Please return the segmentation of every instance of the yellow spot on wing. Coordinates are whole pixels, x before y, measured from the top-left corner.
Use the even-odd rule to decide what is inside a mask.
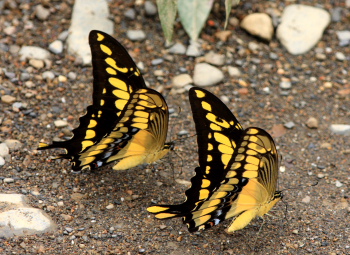
[[[85,139],[90,139],[94,137],[95,137],[96,133],[94,130],[89,129],[87,130],[86,131]]]
[[[112,75],[116,75],[117,73],[113,68],[109,67],[107,67],[106,70],[107,73]]]
[[[97,36],[97,41],[101,41],[105,38],[104,37],[102,34],[98,33],[97,34],[98,38]]]
[[[102,51],[108,55],[111,55],[112,53],[111,49],[105,45],[103,44],[101,44],[100,47]]]
[[[231,147],[232,145],[230,139],[226,136],[220,133],[216,132],[215,131],[214,136],[215,140],[218,142]]]
[[[219,126],[213,123],[210,123],[210,129],[214,130],[215,131],[222,131],[222,128]]]
[[[258,165],[259,165],[260,160],[256,157],[251,156],[247,156],[246,158],[246,162],[251,164]]]
[[[195,90],[196,96],[199,98],[201,98],[205,97],[205,93],[199,90]]]
[[[211,183],[210,180],[206,179],[203,179],[202,181],[201,188],[205,188],[209,187]]]
[[[94,143],[91,141],[83,141],[82,143],[82,147],[81,151],[83,151],[88,147],[92,146]]]
[[[199,200],[203,200],[208,198],[209,192],[209,190],[205,189],[201,189],[199,193]]]
[[[210,104],[204,101],[202,103],[201,101],[202,107],[202,108],[210,112],[212,111],[212,108]]]
[[[100,105],[103,106],[105,102],[102,98],[100,101]]]
[[[95,159],[96,158],[92,156],[90,157],[82,158],[81,161],[81,165],[86,165],[94,161]]]
[[[246,178],[256,178],[258,176],[258,172],[256,171],[244,171],[242,176]]]
[[[131,126],[141,129],[147,129],[148,128],[148,124],[144,123],[132,123]]]
[[[259,167],[257,165],[251,164],[245,164],[244,169],[251,171],[257,171]]]
[[[148,118],[149,117],[149,113],[148,112],[140,111],[135,111],[134,114],[135,116],[144,118]]]
[[[219,144],[218,148],[221,153],[228,154],[232,155],[234,151],[232,147],[222,144]]]
[[[126,91],[124,91],[119,89],[115,89],[114,91],[113,89],[113,94],[117,97],[121,98],[122,99],[129,100],[130,96],[130,94]]]
[[[97,121],[92,119],[91,119],[89,124],[88,127],[88,128],[92,128],[96,126],[97,125]]]
[[[247,131],[247,134],[253,135],[258,133],[259,131],[257,129],[253,128],[249,128]]]
[[[139,117],[135,117],[134,119],[133,117],[133,121],[139,123],[148,123],[148,119]]]
[[[213,145],[210,143],[208,143],[208,151],[214,150],[213,149]]]
[[[226,178],[231,178],[237,175],[237,172],[235,171],[228,171],[226,175]]]
[[[207,155],[207,161],[210,162],[212,161],[212,156],[211,155]]]
[[[110,84],[119,89],[124,91],[128,91],[128,87],[126,83],[123,81],[117,78],[112,77],[107,80],[111,83]]]

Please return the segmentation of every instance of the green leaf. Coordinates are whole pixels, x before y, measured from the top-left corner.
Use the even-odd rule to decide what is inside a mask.
[[[205,23],[212,8],[213,2],[215,0],[178,0],[178,10],[181,22],[183,26],[187,33],[193,41],[197,41],[199,35]]]
[[[230,13],[233,5],[238,5],[240,1],[241,0],[225,0],[225,13],[226,13],[224,29],[226,30],[229,18]]]
[[[161,24],[166,41],[166,45],[171,43],[174,29],[174,25],[177,12],[177,0],[157,0],[158,11]]]

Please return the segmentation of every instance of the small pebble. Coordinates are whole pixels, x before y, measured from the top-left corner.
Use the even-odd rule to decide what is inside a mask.
[[[63,42],[60,40],[56,40],[50,44],[48,48],[49,48],[49,50],[55,54],[61,54],[63,51]]]
[[[189,84],[193,83],[193,81],[192,77],[188,74],[181,74],[179,75],[178,75],[174,77],[173,76],[172,82],[173,86],[179,88],[183,87]]]
[[[168,52],[174,54],[180,54],[182,55],[186,53],[186,47],[181,43],[176,43],[171,47],[169,48]]]
[[[55,122],[54,120],[54,125],[59,128],[66,127],[68,125],[67,121],[63,120],[56,120]]]
[[[156,58],[158,59],[153,59],[151,62],[152,65],[158,65],[164,62],[164,59],[162,58]]]
[[[0,156],[5,158],[8,154],[9,156],[9,149],[7,145],[5,144],[7,143],[0,143]]]
[[[77,74],[74,72],[70,72],[68,73],[68,77],[71,81],[72,79],[73,81],[77,79]]]
[[[284,127],[285,127],[289,129],[291,129],[295,127],[295,123],[292,121],[290,121],[286,123],[285,122]]]
[[[186,54],[188,56],[193,57],[197,57],[201,55],[200,49],[199,49],[200,47],[198,43],[196,42],[191,42],[187,49]]]
[[[37,69],[40,69],[44,67],[44,62],[43,60],[35,59],[30,59],[29,62],[30,65]]]
[[[330,129],[333,133],[341,135],[350,135],[350,125],[342,124],[332,124],[330,127]]]
[[[302,200],[303,203],[309,203],[311,201],[311,197],[309,196],[305,196]]]
[[[16,98],[12,96],[8,95],[5,95],[1,97],[1,101],[6,104],[13,104],[16,100]]]
[[[158,227],[162,230],[164,230],[167,226],[163,224]]]
[[[317,174],[317,177],[320,179],[324,178],[326,176],[322,173],[318,173],[320,174]]]
[[[195,85],[203,87],[206,86],[210,86],[216,84],[220,82],[224,79],[224,75],[222,71],[219,69],[213,66],[206,63],[199,63],[195,65],[194,70],[193,80]]]
[[[42,21],[47,20],[50,14],[50,10],[45,8],[40,4],[35,7],[35,14],[38,19]]]
[[[318,120],[316,118],[312,117],[311,117],[307,120],[306,125],[306,126],[312,129],[314,129],[318,128]]]
[[[153,16],[157,14],[157,8],[155,4],[153,2],[149,1],[145,1],[145,2],[144,6],[146,15],[151,16]]]
[[[136,13],[134,9],[130,8],[131,9],[127,9],[124,13],[125,17],[131,20],[134,20],[136,16]]]
[[[346,60],[346,58],[344,54],[345,53],[340,52],[336,52],[335,55],[336,59],[340,61],[342,61]]]
[[[228,72],[230,77],[237,77],[241,76],[241,70],[240,72],[239,68],[231,66],[228,66],[227,69]]]
[[[5,28],[4,27],[3,32],[7,35],[13,35],[16,31],[16,27],[14,26],[9,26]]]
[[[287,80],[282,80],[279,85],[281,89],[285,89],[287,90],[292,88],[292,86],[291,81]]]
[[[341,187],[344,185],[338,180],[337,179],[335,183],[336,187]]]
[[[144,31],[142,30],[128,30],[126,34],[129,40],[130,39],[132,41],[141,41],[145,39],[146,37],[146,35]]]
[[[179,131],[177,135],[180,136],[184,135],[188,135],[190,133],[186,130],[183,130]]]
[[[46,71],[42,73],[42,78],[48,81],[50,81],[54,79],[55,78],[55,74],[53,72],[49,71]]]
[[[107,208],[109,210],[114,208],[114,205],[112,204],[110,204],[106,206],[106,210]]]
[[[65,81],[66,83],[68,79],[66,79],[68,78],[62,75],[59,75],[58,77],[58,81],[64,83]]]
[[[14,181],[14,179],[12,178],[4,178],[3,181],[5,183],[13,183]]]

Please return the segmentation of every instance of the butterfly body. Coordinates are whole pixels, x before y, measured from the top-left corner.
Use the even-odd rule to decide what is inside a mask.
[[[173,147],[171,143],[165,143],[168,125],[168,107],[161,94],[152,89],[147,88],[141,74],[133,60],[123,46],[111,36],[102,32],[94,30],[89,34],[89,41],[92,53],[93,74],[94,78],[93,87],[93,104],[87,107],[87,113],[79,119],[80,125],[73,132],[73,136],[70,140],[57,142],[50,144],[40,143],[39,149],[62,148],[66,150],[66,154],[60,154],[57,158],[66,158],[72,160],[72,168],[75,172],[87,168],[94,169],[116,161],[115,170],[124,170],[145,163],[151,163],[163,157]]]
[[[219,99],[209,92],[203,89],[192,87],[189,93],[190,101],[196,126],[199,158],[199,167],[195,168],[196,174],[191,180],[192,186],[185,193],[187,198],[184,203],[177,205],[158,205],[147,208],[149,212],[154,213],[157,218],[162,219],[177,217],[182,217],[190,232],[206,229],[218,224],[226,219],[234,218],[228,229],[229,233],[243,228],[254,218],[265,214],[281,199],[282,194],[276,190],[278,171],[278,154],[273,140],[267,132],[259,128],[253,127],[244,129],[231,112]]]

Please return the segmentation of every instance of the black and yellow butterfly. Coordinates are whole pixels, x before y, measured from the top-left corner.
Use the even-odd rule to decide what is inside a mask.
[[[230,110],[215,96],[206,90],[194,87],[189,90],[189,97],[196,127],[199,152],[199,167],[195,168],[196,175],[191,179],[192,187],[185,192],[187,199],[180,205],[157,205],[149,207],[148,211],[155,214],[156,218],[163,219],[177,217],[182,217],[190,232],[206,229],[218,224],[224,220],[233,217],[235,217],[226,232],[233,232],[243,228],[254,218],[266,214],[282,197],[282,193],[276,190],[278,174],[278,154],[272,137],[265,131],[259,128],[251,127],[244,130]]]
[[[109,163],[117,161],[113,170],[124,170],[145,163],[151,163],[163,157],[173,147],[172,143],[165,143],[167,133],[169,116],[167,104],[161,94],[154,90],[147,88],[139,70],[125,48],[114,38],[103,32],[92,30],[88,38],[92,54],[93,78],[93,104],[87,107],[87,113],[80,118],[80,125],[73,132],[73,136],[70,140],[57,142],[50,144],[40,143],[39,149],[62,148],[66,149],[66,154],[61,154],[57,157],[72,160],[72,169],[76,171],[86,168],[94,169]]]

